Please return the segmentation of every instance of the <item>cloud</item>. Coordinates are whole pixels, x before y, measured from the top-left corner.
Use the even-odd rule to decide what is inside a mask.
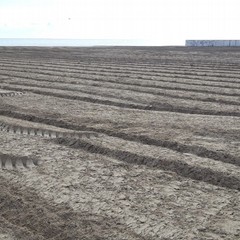
[[[240,22],[240,17],[238,11],[238,0],[232,0],[139,0],[43,0],[39,1],[29,0],[4,0],[0,2],[0,33],[2,37],[16,37],[57,38],[83,38],[87,39],[91,38],[102,39],[145,39],[166,44],[183,43],[186,38],[207,38],[211,39],[218,38],[240,38],[238,28],[238,22]]]

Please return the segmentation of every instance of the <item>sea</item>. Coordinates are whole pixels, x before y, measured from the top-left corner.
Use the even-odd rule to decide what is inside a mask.
[[[99,46],[142,46],[146,45],[146,41],[142,40],[128,39],[54,39],[32,38],[0,38],[0,46],[41,46],[45,47],[64,46],[82,47]]]

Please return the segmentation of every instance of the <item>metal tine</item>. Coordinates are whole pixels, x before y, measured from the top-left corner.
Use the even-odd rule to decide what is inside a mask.
[[[33,129],[35,137],[36,136],[38,135],[38,130],[37,129]]]
[[[23,134],[24,130],[24,128],[22,127],[20,127],[20,133]]]
[[[44,135],[42,136],[46,137],[49,137],[50,133],[49,135],[49,131],[45,130],[47,131],[43,131]]]
[[[22,132],[24,135],[28,135],[28,129],[27,128],[23,128],[22,131]]]
[[[3,126],[5,126],[5,123],[1,122],[0,123],[0,127]]]
[[[34,167],[34,163],[33,163],[32,159],[28,159],[27,158],[26,163],[27,168],[32,169]]]
[[[58,138],[62,138],[64,134],[61,132],[56,132],[56,137]]]
[[[5,123],[3,125],[2,123],[1,129],[5,131],[7,126]]]
[[[15,165],[17,169],[24,169],[25,167],[22,160],[18,159],[17,158]]]
[[[5,164],[5,168],[9,170],[13,170],[14,169],[11,159],[6,159]]]
[[[56,138],[56,134],[57,135],[55,131],[52,131],[51,133],[51,137],[54,138]]]
[[[21,134],[21,127],[17,127],[16,132],[17,134]]]
[[[32,136],[35,136],[35,132],[34,129],[30,128],[30,134],[28,135]]]
[[[39,164],[39,163],[38,159],[32,159],[33,164],[36,166],[40,165]]]
[[[10,125],[9,127],[9,131],[10,133],[14,133],[14,126]]]
[[[30,135],[31,129],[27,128],[27,134]]]
[[[94,133],[94,132],[91,134],[95,137],[99,137],[98,133]]]
[[[7,124],[4,124],[3,127],[4,131],[8,126]]]
[[[6,159],[1,159],[1,164],[3,170],[5,167],[5,165]]]
[[[16,163],[17,159],[15,158],[11,159],[10,158],[12,165],[13,166],[11,167],[16,168]]]
[[[15,133],[17,132],[17,126],[12,126],[12,132]]]
[[[36,132],[37,137],[38,136],[42,136],[42,132],[39,128]]]
[[[10,126],[6,126],[6,128],[5,128],[7,132],[10,132]]]
[[[41,129],[39,129],[39,134],[41,135],[38,135],[44,137],[44,131]]]
[[[9,125],[8,126],[8,132],[13,133],[13,126]]]

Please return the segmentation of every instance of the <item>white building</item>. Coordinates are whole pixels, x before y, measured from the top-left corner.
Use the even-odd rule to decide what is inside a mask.
[[[186,40],[185,46],[240,46],[240,40]]]

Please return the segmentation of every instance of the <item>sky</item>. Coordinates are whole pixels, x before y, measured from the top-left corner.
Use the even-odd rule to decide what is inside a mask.
[[[240,0],[0,0],[0,38],[53,38],[76,39],[128,39],[143,40],[150,45],[184,45],[186,39],[240,39],[239,22],[240,24]]]

